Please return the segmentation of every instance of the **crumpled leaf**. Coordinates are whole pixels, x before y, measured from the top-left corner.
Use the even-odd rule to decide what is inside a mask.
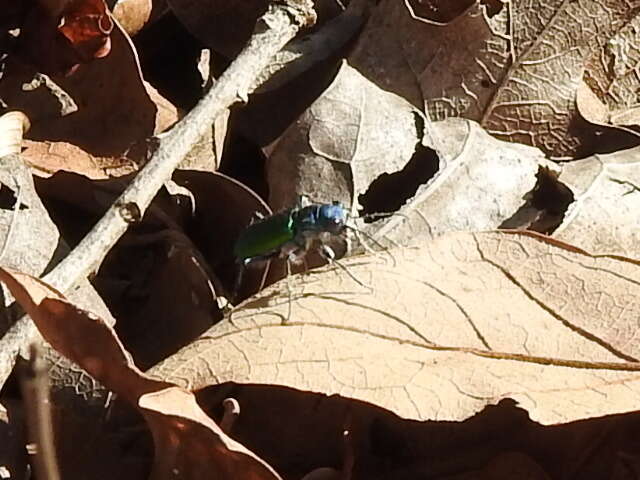
[[[564,164],[557,180],[570,189],[574,197],[573,203],[569,206],[562,223],[554,233],[554,237],[580,246],[593,252],[622,255],[640,259],[640,213],[638,207],[640,199],[640,147],[605,155],[599,155]]]
[[[387,0],[380,3],[360,41],[349,60],[369,78],[406,98],[416,105],[425,105],[432,121],[451,116],[460,116],[477,121],[490,133],[502,139],[536,146],[550,156],[563,157],[575,155],[583,140],[580,128],[576,123],[575,94],[583,75],[585,64],[592,53],[600,48],[637,13],[640,3],[592,0],[581,2],[506,2],[496,7],[496,2],[478,2],[463,14],[443,26],[417,20],[412,17],[404,2]]]
[[[391,217],[359,226],[379,241],[404,244],[415,243],[452,231],[479,231],[499,228],[517,212],[534,189],[539,168],[544,167],[557,171],[559,167],[547,160],[539,150],[528,146],[500,141],[490,136],[474,122],[461,119],[450,119],[429,124],[425,143],[438,152],[441,165],[439,170],[429,182],[418,187],[416,194]]]
[[[350,208],[356,205],[357,195],[365,193],[372,181],[384,172],[392,173],[402,169],[409,161],[420,143],[424,122],[419,112],[404,100],[396,95],[386,92],[368,80],[345,62],[331,85],[280,138],[267,163],[267,173],[270,190],[269,204],[275,211],[294,205],[298,195],[304,194],[315,201],[341,201]]]
[[[0,264],[39,275],[49,266],[54,264],[68,252],[68,247],[60,237],[59,233],[37,193],[29,170],[17,156],[4,156],[0,169]],[[97,401],[104,400],[104,392],[96,382],[75,366],[71,366],[54,352],[45,349],[46,358],[53,366],[51,371],[53,395],[64,388],[65,399],[77,396]],[[85,280],[69,292],[69,296],[85,307],[101,313],[105,319],[113,323],[108,310],[89,282]],[[6,378],[13,364],[13,356],[16,352],[4,347],[0,353],[0,369],[2,378]],[[6,307],[0,320],[0,330],[3,335],[15,320],[15,310]],[[4,289],[4,305],[9,306],[13,301],[9,293]]]
[[[637,92],[640,87],[640,82],[638,78],[638,71],[640,67],[640,17],[636,16],[614,36],[589,58],[584,77],[584,83],[578,91],[577,101],[580,112],[588,121],[598,124],[614,126],[629,126],[640,125],[640,102],[638,102]],[[591,104],[599,104],[605,113],[599,117],[588,110],[581,108],[581,103],[585,103],[589,99]]]
[[[516,400],[537,421],[547,424],[637,410],[640,350],[636,341],[640,264],[617,257],[596,256],[536,234],[492,232],[449,234],[416,249],[393,250],[396,266],[381,257],[355,257],[343,262],[352,275],[371,286],[372,291],[365,290],[340,270],[311,272],[305,277],[296,277],[291,305],[284,286],[277,284],[236,309],[229,320],[212,327],[202,338],[151,370],[155,376],[193,389],[224,381],[278,385],[354,398],[373,403],[410,419],[461,420],[506,397]]]
[[[280,478],[269,466],[241,445],[225,435],[220,429],[198,406],[192,394],[170,383],[154,380],[137,369],[113,331],[104,321],[89,312],[79,309],[65,300],[61,294],[36,278],[13,271],[0,269],[0,278],[35,322],[43,336],[53,347],[80,366],[110,389],[140,410],[153,434],[156,451],[151,477],[155,479],[175,478],[176,473],[182,478],[201,478],[212,475],[218,478],[228,478],[275,479]]]

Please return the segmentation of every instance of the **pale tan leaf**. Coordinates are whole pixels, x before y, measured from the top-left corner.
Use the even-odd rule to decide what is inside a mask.
[[[393,250],[396,266],[381,257],[355,257],[343,262],[352,274],[373,288],[368,292],[339,270],[314,272],[305,277],[297,277],[290,305],[284,285],[277,284],[232,313],[231,318],[213,327],[198,340],[155,368],[152,375],[194,388],[225,381],[280,385],[365,400],[413,419],[462,420],[505,397],[517,400],[535,420],[546,424],[635,410],[639,407],[640,371],[637,325],[640,266],[634,262],[613,257],[595,257],[566,245],[535,234],[493,232],[470,234],[449,234],[418,249]]]

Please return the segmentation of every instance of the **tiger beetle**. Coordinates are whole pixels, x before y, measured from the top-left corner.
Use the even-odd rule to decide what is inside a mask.
[[[300,201],[298,206],[283,211],[263,218],[249,225],[236,241],[233,251],[240,266],[235,289],[237,293],[240,286],[244,269],[251,264],[268,261],[277,258],[285,258],[287,269],[287,279],[290,274],[290,264],[299,262],[309,252],[316,242],[319,243],[318,252],[329,264],[336,265],[358,284],[367,289],[372,289],[355,277],[337,260],[332,248],[323,243],[332,236],[341,236],[347,229],[358,230],[347,224],[348,215],[346,210],[339,202],[327,203],[312,203],[304,205]]]

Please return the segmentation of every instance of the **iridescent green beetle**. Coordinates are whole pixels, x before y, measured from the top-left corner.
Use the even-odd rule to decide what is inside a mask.
[[[235,243],[233,252],[241,268],[236,283],[236,292],[240,288],[244,268],[253,263],[268,261],[275,258],[281,258],[286,260],[287,268],[287,277],[290,272],[290,263],[298,263],[312,247],[317,243],[320,255],[330,263],[336,265],[363,287],[369,288],[352,275],[342,264],[335,259],[335,253],[325,242],[328,237],[341,235],[349,228],[354,228],[347,225],[347,211],[338,201],[330,204],[315,203],[304,206],[298,206],[264,218],[248,226]]]
[[[338,202],[330,204],[312,204],[302,207],[296,207],[264,218],[248,226],[235,243],[234,248],[234,256],[244,267],[254,262],[267,260],[278,257],[294,262],[299,260],[309,249],[314,240],[322,240],[331,235],[341,235],[347,227],[347,212]]]

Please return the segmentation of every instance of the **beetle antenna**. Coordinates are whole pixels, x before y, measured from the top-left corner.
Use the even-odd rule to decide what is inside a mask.
[[[365,237],[372,243],[386,253],[391,259],[394,268],[398,265],[395,258],[388,249],[385,247],[378,241],[369,234],[350,225],[345,225],[347,229],[351,230],[355,233],[357,238],[360,234]],[[370,253],[376,254],[377,252],[373,251],[360,237],[358,239],[365,249]]]
[[[292,309],[293,295],[293,291],[291,275],[292,274],[291,267],[291,260],[287,257],[285,260],[286,269],[285,271],[287,288],[288,298],[287,316],[284,322],[286,325],[290,321],[291,317]]]

